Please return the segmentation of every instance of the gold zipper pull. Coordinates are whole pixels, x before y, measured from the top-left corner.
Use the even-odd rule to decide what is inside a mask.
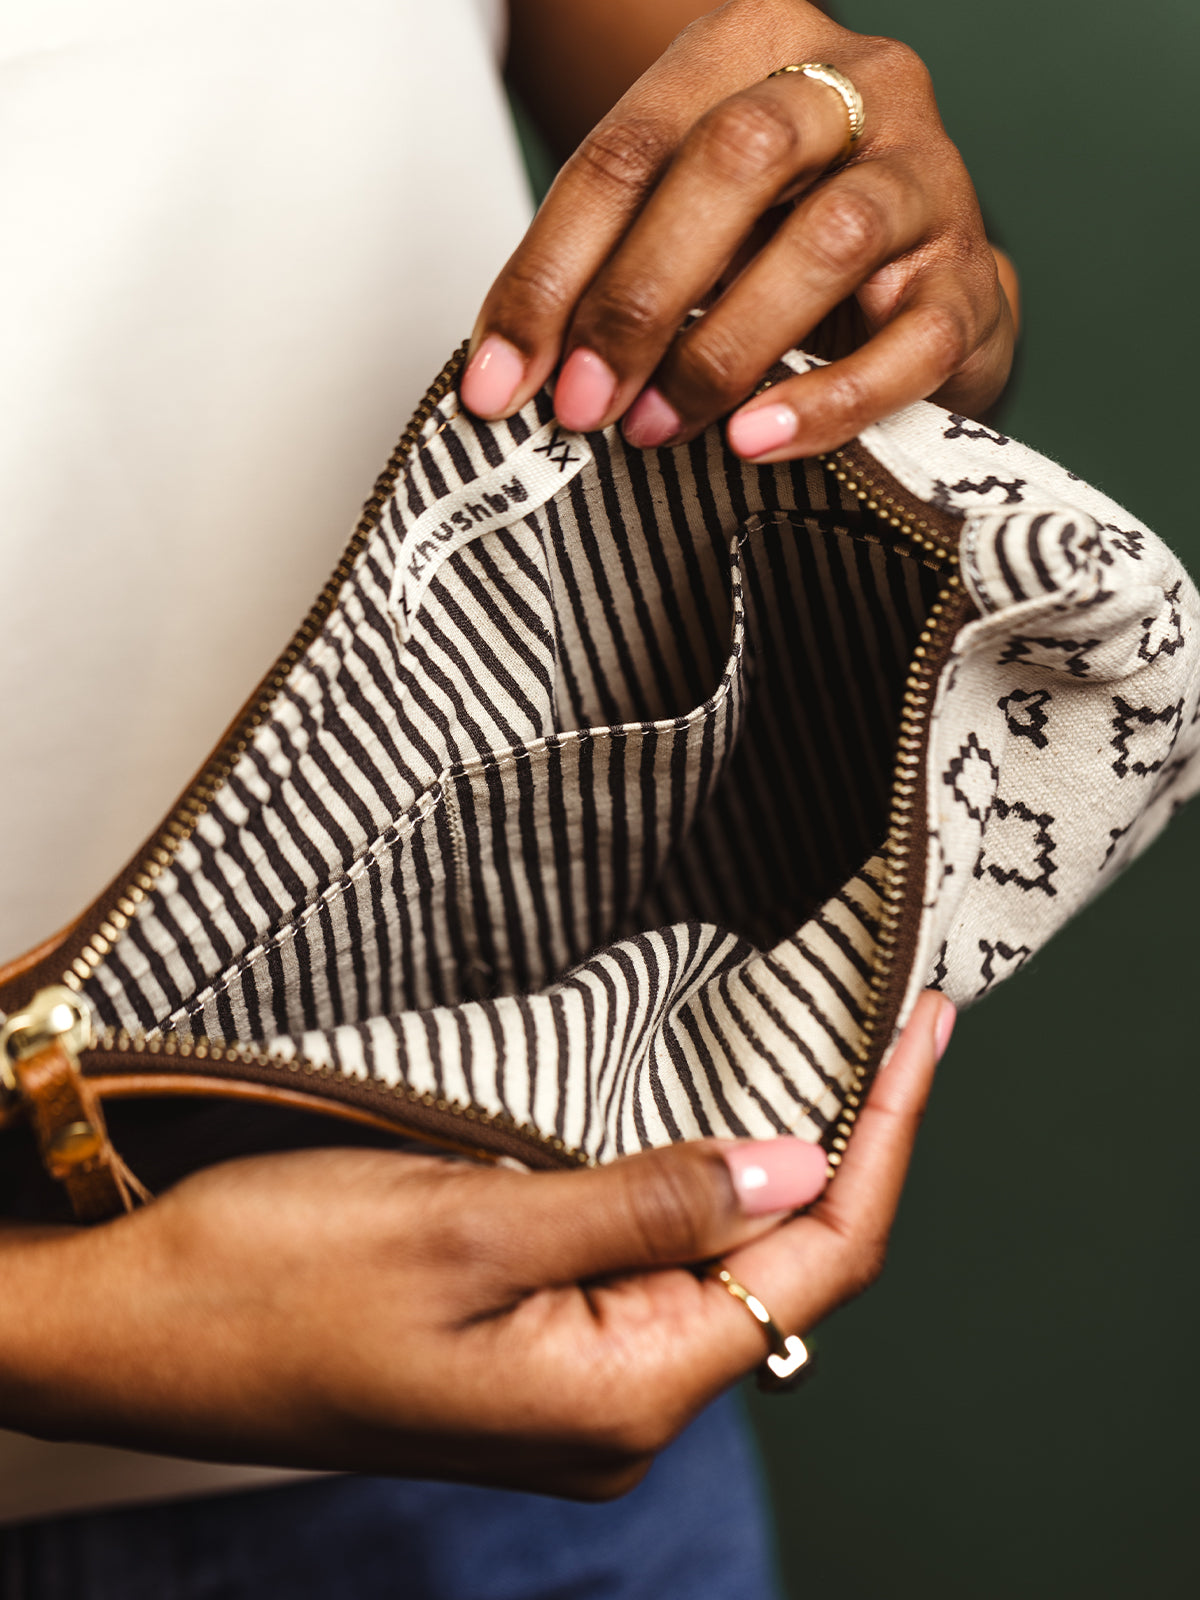
[[[58,1043],[75,1063],[80,1053],[94,1042],[90,1012],[83,1000],[64,985],[51,985],[37,992],[25,1007],[11,1015],[0,1030],[0,1085],[7,1100],[21,1095],[21,1086],[13,1069],[15,1064],[32,1058],[52,1044]]]
[[[0,1082],[5,1100],[20,1100],[27,1111],[46,1172],[64,1186],[78,1221],[101,1221],[152,1197],[111,1145],[100,1100],[81,1072],[79,1056],[95,1042],[91,1017],[85,1002],[68,987],[57,985],[39,990],[25,1007],[9,1017],[0,1031]]]

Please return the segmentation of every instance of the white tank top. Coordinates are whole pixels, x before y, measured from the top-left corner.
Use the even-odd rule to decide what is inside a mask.
[[[0,961],[18,953],[78,913],[153,826],[298,622],[338,556],[373,480],[428,382],[471,325],[485,289],[527,224],[530,201],[496,68],[504,21],[497,0],[15,0],[0,11],[0,742]],[[279,1477],[0,1436],[0,1521]]]

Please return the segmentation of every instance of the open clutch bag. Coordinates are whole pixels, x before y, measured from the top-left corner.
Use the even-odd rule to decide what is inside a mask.
[[[0,1212],[15,1217],[100,1219],[208,1161],[301,1143],[412,1139],[534,1167],[603,1161],[643,1146],[710,1135],[800,1134],[840,1161],[869,1081],[923,985],[936,984],[961,1006],[1001,983],[1151,838],[1200,782],[1200,601],[1178,561],[1145,527],[1075,477],[1002,435],[923,403],[824,459],[757,468],[730,455],[717,428],[679,449],[638,453],[613,431],[564,433],[544,392],[507,423],[486,424],[459,410],[461,351],[431,386],[378,483],[345,555],[292,642],[159,830],[77,924],[0,975]]]

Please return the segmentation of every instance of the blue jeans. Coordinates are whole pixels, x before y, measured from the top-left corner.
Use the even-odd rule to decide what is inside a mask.
[[[338,1478],[192,1501],[51,1519],[0,1531],[0,1600],[676,1600],[780,1600],[754,1450],[736,1399],[728,1396],[709,1409],[661,1456],[641,1485],[619,1501],[590,1506],[524,1494],[391,1479]]]

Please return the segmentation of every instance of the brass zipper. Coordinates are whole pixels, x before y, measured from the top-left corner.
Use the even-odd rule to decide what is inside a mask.
[[[831,1141],[828,1159],[831,1172],[841,1163],[858,1111],[893,1027],[905,984],[894,981],[916,889],[918,921],[925,860],[924,786],[920,780],[936,683],[954,637],[971,608],[957,572],[958,518],[931,510],[905,492],[865,451],[853,444],[818,458],[846,490],[896,533],[896,549],[949,573],[920,635],[906,681],[884,857],[883,911],[852,1085]],[[465,359],[465,342],[444,366],[418,406],[379,477],[344,553],[301,625],[204,768],[188,789],[136,868],[127,874],[110,901],[105,895],[50,959],[68,963],[57,982],[76,994],[106,956],[193,830],[272,706],[289,673],[323,626],[431,417],[453,386]],[[161,1062],[236,1062],[268,1081],[290,1075],[344,1079],[338,1069],[299,1058],[284,1059],[249,1046],[103,1030],[74,1053],[87,1057],[87,1076],[132,1069],[147,1055]],[[453,1144],[446,1126],[455,1119],[489,1129],[505,1146],[536,1147],[544,1164],[592,1164],[589,1156],[510,1117],[409,1087],[372,1082],[361,1094],[380,1101],[406,1102],[419,1135],[424,1123],[437,1142]],[[0,1058],[0,1102],[10,1089]],[[459,1147],[475,1150],[468,1138]]]
[[[905,683],[886,835],[882,851],[884,871],[880,925],[851,1086],[829,1145],[828,1164],[831,1177],[843,1159],[858,1113],[892,1033],[909,976],[901,961],[906,930],[913,944],[919,927],[928,844],[924,770],[931,714],[938,681],[956,635],[973,608],[958,573],[959,518],[932,512],[906,493],[856,442],[818,458],[842,487],[895,532],[903,554],[919,553],[929,566],[947,574],[918,639]]]

